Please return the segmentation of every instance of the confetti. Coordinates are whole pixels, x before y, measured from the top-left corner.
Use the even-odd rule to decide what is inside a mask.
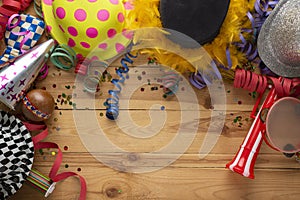
[[[39,153],[42,155],[44,155],[44,153],[42,149],[39,149]]]

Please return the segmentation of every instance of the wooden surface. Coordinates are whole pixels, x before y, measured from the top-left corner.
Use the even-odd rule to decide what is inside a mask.
[[[223,130],[216,144],[210,153],[201,160],[198,153],[201,146],[210,121],[210,97],[207,89],[195,90],[199,101],[200,122],[198,126],[197,135],[188,149],[173,163],[157,171],[138,174],[119,171],[106,166],[92,156],[86,149],[81,141],[76,127],[77,123],[74,119],[74,111],[72,105],[61,103],[64,95],[72,95],[74,82],[76,76],[73,70],[67,71],[61,71],[51,66],[49,76],[44,80],[36,83],[36,88],[44,88],[52,94],[57,103],[57,108],[50,119],[46,121],[50,131],[46,141],[56,142],[63,150],[63,162],[59,172],[74,171],[86,178],[87,184],[87,200],[113,199],[144,200],[165,200],[227,199],[299,199],[300,195],[299,163],[293,159],[287,159],[281,154],[272,150],[263,144],[255,166],[255,179],[251,180],[225,169],[225,165],[233,158],[244,138],[252,122],[249,116],[255,101],[248,92],[241,89],[234,89],[229,81],[225,83],[227,105],[226,120]],[[92,118],[95,111],[98,121],[107,136],[113,143],[129,152],[150,152],[158,149],[169,143],[172,139],[180,121],[181,111],[175,98],[166,100],[161,97],[161,88],[157,91],[151,91],[150,86],[145,85],[145,92],[137,90],[131,98],[129,108],[124,108],[124,111],[129,110],[133,121],[142,127],[150,122],[148,112],[153,103],[159,103],[165,106],[167,117],[166,123],[161,132],[151,139],[138,139],[126,136],[119,130],[115,122],[109,121],[105,116],[105,109],[102,104],[108,96],[106,91],[113,86],[106,82],[100,87],[103,94],[96,97],[95,109],[77,106],[76,112],[90,112]],[[79,195],[79,181],[75,178],[70,178],[57,184],[55,191],[47,199],[56,200],[77,199]],[[45,174],[48,174],[55,156],[51,155],[52,150],[44,150],[43,155],[39,152],[35,153],[34,167]],[[10,199],[14,200],[41,200],[45,198],[34,189],[25,184],[18,193]],[[134,157],[129,159],[137,161],[140,157]],[[109,68],[113,75],[113,65]],[[101,140],[93,143],[101,145]],[[238,116],[240,121],[234,122]],[[113,64],[118,65],[119,61]],[[142,62],[146,60],[138,59]]]

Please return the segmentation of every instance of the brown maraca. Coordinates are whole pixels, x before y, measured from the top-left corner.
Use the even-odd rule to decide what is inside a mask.
[[[54,109],[55,104],[54,99],[50,93],[45,90],[39,89],[36,89],[29,91],[23,99],[21,107],[21,110],[25,118],[31,121],[33,121],[37,122],[45,120],[49,118],[52,113]]]

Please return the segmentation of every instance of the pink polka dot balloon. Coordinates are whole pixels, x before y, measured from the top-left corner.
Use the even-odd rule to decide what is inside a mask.
[[[99,54],[98,58],[105,60],[116,56],[120,51],[124,50],[131,40],[130,38],[123,34],[119,34],[124,30],[125,14],[125,9],[121,0],[92,0],[72,1],[42,0],[42,9],[44,14],[44,18],[51,35],[59,44],[66,44],[73,48],[78,55],[88,56],[90,52],[97,50]]]

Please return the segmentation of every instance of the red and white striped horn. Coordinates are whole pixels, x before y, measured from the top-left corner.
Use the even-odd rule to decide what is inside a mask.
[[[276,99],[276,92],[274,88],[274,86],[269,92],[258,113],[250,129],[239,150],[233,160],[226,165],[226,168],[228,168],[234,172],[236,172],[246,177],[254,179],[254,167],[257,156],[258,155],[263,138],[262,136],[262,132],[265,128],[264,123],[261,119],[260,115],[262,110],[266,108],[270,108]]]

